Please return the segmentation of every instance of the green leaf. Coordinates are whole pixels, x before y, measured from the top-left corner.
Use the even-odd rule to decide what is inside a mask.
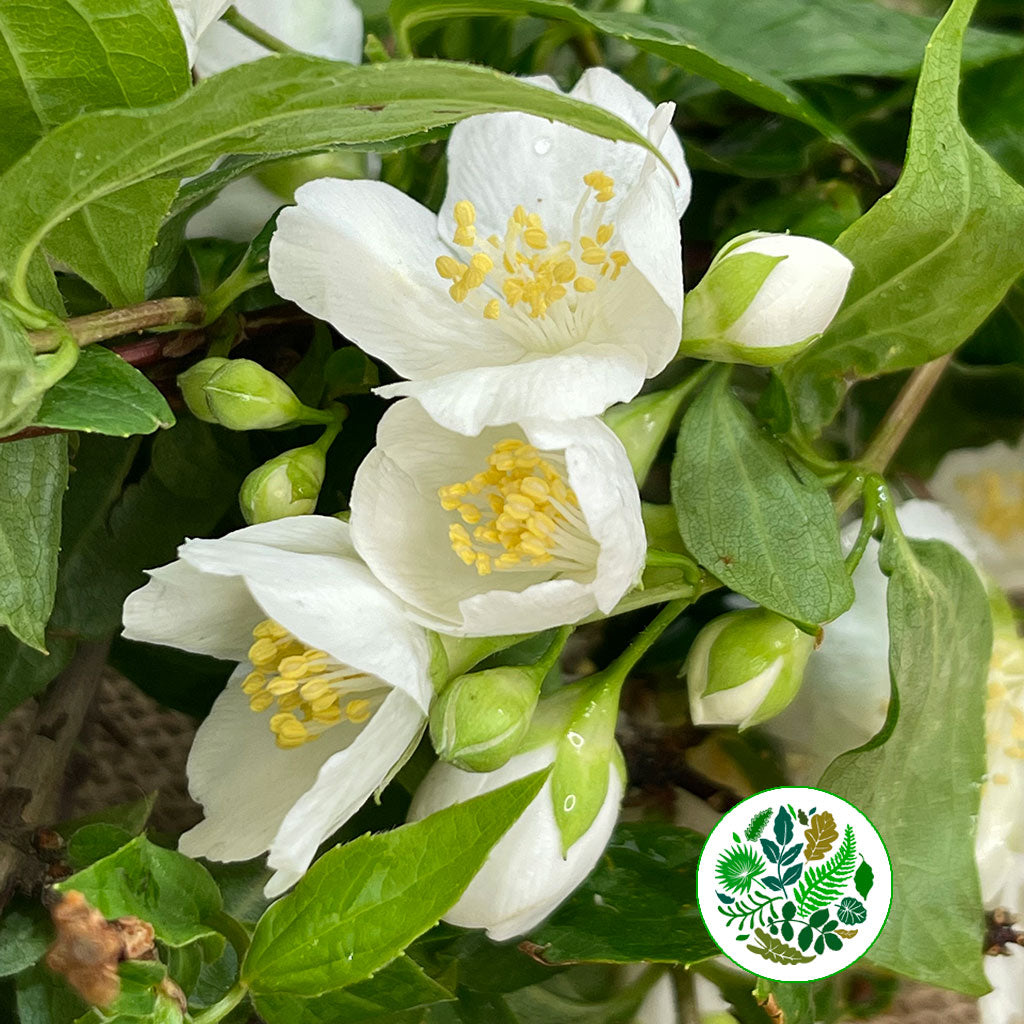
[[[172,10],[164,0],[139,0],[128,7],[120,0],[35,0],[31,3],[5,4],[0,9],[0,105],[11,128],[0,142],[0,170],[5,169],[47,131],[87,111],[119,107],[147,107],[172,100],[189,90],[190,75],[181,32]],[[144,241],[152,245],[161,221],[178,187],[175,181],[151,181],[73,215],[52,233],[48,249],[99,289],[116,306],[142,299],[146,259],[138,255]]]
[[[772,962],[787,965],[791,965],[810,962],[816,958],[812,956],[806,956],[799,950],[789,946],[780,939],[774,937],[763,928],[755,928],[755,934],[761,943],[760,947],[749,943],[746,948],[750,951]]]
[[[874,875],[873,870],[866,860],[862,859],[862,863],[858,868],[854,877],[854,885],[859,895],[865,900],[874,884]]]
[[[398,62],[360,67],[299,55],[277,55],[214,75],[174,102],[153,110],[86,114],[52,131],[0,178],[0,279],[5,280],[16,300],[31,309],[24,281],[32,254],[53,229],[75,213],[150,178],[196,175],[224,155],[315,151],[334,144],[376,144],[405,139],[474,114],[516,109],[569,123],[603,137],[633,142],[653,151],[650,142],[624,122],[607,111],[483,67],[430,61]],[[123,237],[120,244],[148,257],[151,239]]]
[[[826,489],[808,470],[790,461],[779,445],[759,430],[751,415],[729,390],[727,372],[722,372],[696,397],[681,423],[672,470],[672,494],[682,538],[692,555],[724,584],[765,607],[801,623],[814,624],[834,619],[852,604],[853,590],[843,564],[837,524]]]
[[[893,900],[889,918],[870,955],[877,965],[919,980],[978,996],[988,990],[982,966],[983,913],[974,850],[974,830],[985,767],[984,723],[987,673],[992,641],[991,619],[984,589],[969,561],[944,542],[893,539],[886,529],[881,563],[892,571],[888,588],[889,646],[892,692],[889,716],[882,731],[865,746],[837,758],[823,775],[821,785],[859,807],[884,837],[893,869]]]
[[[716,954],[718,949],[706,930],[696,902],[696,869],[704,838],[689,830],[656,823],[619,824],[598,866],[562,907],[529,938],[543,948],[543,958],[550,963],[582,961],[629,963],[641,960],[664,963],[693,964]]]
[[[221,897],[217,887],[204,867],[181,854],[156,846],[141,835],[110,856],[75,874],[56,886],[61,891],[78,890],[109,919],[133,914],[152,924],[158,940],[170,946],[183,946],[199,940],[218,937],[218,933],[204,923],[221,909]]]
[[[132,834],[119,826],[107,823],[98,822],[81,827],[73,834],[67,845],[66,858],[71,868],[82,869],[115,852],[132,840]]]
[[[1011,61],[1004,61],[971,74],[964,79],[962,90],[962,114],[965,127],[977,142],[1019,182],[1024,184],[1024,58]]]
[[[174,417],[164,397],[144,375],[113,352],[100,346],[91,346],[83,350],[74,368],[47,391],[33,421],[37,425],[99,433],[121,437],[152,432],[159,428],[174,425]]]
[[[343,990],[330,992],[318,997],[308,998],[278,994],[259,995],[254,1001],[256,1011],[267,1024],[335,1024],[340,1021],[350,1024],[372,1021],[392,1020],[394,1014],[454,999],[452,993],[426,975],[420,966],[406,956],[400,956],[377,972],[373,977],[355,984]]]
[[[824,336],[789,364],[783,374],[795,403],[798,420],[815,432],[832,418],[851,382],[928,362],[948,352],[970,336],[1000,302],[1011,285],[1024,271],[1024,256],[1017,240],[1024,235],[1024,190],[963,130],[958,112],[961,41],[976,0],[955,0],[929,44],[916,94],[905,168],[897,186],[840,236],[835,246],[852,260],[855,270],[843,307]]]
[[[0,444],[0,563],[4,567],[0,579],[0,624],[8,627],[20,641],[45,653],[44,629],[54,603],[61,522],[61,505],[68,478],[67,439],[60,435],[34,438]]]
[[[729,51],[675,23],[655,20],[641,13],[591,10],[560,0],[436,0],[393,0],[388,10],[400,42],[409,53],[409,34],[415,26],[429,21],[459,19],[471,16],[533,16],[555,20],[619,38],[692,73],[706,78],[763,109],[802,121],[864,160],[860,150],[842,131],[819,112],[801,94],[751,58],[751,46]]]
[[[255,995],[285,994],[315,996],[345,987],[369,977],[394,958],[415,938],[431,927],[457,900],[495,844],[539,792],[549,772],[542,771],[389,832],[364,836],[328,852],[315,863],[290,894],[273,904],[258,923],[241,974]]]
[[[154,791],[136,800],[117,805],[68,821],[62,822],[54,829],[67,840],[79,830],[93,824],[106,824],[115,826],[127,832],[130,838],[140,834],[148,821],[158,796],[158,791]]]
[[[0,720],[24,701],[44,690],[69,661],[76,645],[75,638],[58,635],[46,636],[48,654],[43,653],[20,642],[6,629],[0,629]]]
[[[37,966],[17,976],[17,1008],[19,1024],[70,1024],[87,1010],[87,1006],[77,994],[72,991],[62,979],[41,966]]]
[[[927,42],[936,24],[935,19],[889,8],[874,0],[731,0],[727,18],[715,3],[686,0],[649,0],[648,9],[651,15],[725,52],[741,54],[755,50],[764,66],[781,79],[790,81],[848,75],[890,77],[910,76],[918,72]],[[965,60],[977,65],[1019,54],[1024,47],[1020,36],[971,29],[965,44]]]
[[[0,978],[15,975],[30,967],[42,958],[52,940],[52,928],[46,913],[37,905],[29,909],[8,908],[0,919]]]
[[[815,912],[810,918],[810,923],[818,928],[828,917],[827,907],[840,895],[853,874],[856,857],[855,839],[852,827],[847,824],[842,844],[836,853],[821,865],[808,866],[794,894],[801,916],[806,916],[809,911]]]

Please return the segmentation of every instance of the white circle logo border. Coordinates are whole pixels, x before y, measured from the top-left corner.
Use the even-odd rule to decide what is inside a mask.
[[[869,819],[853,805],[827,791],[810,787],[780,787],[758,793],[730,809],[709,835],[698,862],[697,895],[699,909],[710,934],[726,956],[743,969],[775,982],[809,982],[824,979],[852,965],[869,951],[887,920],[892,898],[892,870],[885,844]]]

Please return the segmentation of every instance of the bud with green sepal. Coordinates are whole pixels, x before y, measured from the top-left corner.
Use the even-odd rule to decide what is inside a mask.
[[[326,410],[313,409],[302,404],[292,390],[278,376],[252,360],[211,357],[201,361],[179,376],[178,383],[189,409],[199,418],[236,431],[271,428],[304,423],[331,423],[334,415]]]
[[[457,677],[447,687],[433,705],[430,716],[431,738],[439,757],[466,771],[486,772],[496,770],[518,752],[529,729],[542,684],[559,656],[572,629],[564,626],[558,632],[545,653],[535,664],[526,666],[501,666]]]
[[[795,356],[826,330],[842,304],[854,265],[836,249],[815,239],[792,235],[751,232],[733,239],[718,253],[700,284],[686,295],[681,355],[762,366],[777,365]]]
[[[253,471],[247,476],[240,489],[239,500],[243,516],[249,525],[314,512],[326,471],[326,453],[340,431],[347,413],[345,406],[337,406],[334,411],[335,419],[317,442],[281,453]]]
[[[727,613],[713,620],[701,630],[693,644],[685,666],[688,683],[692,721],[699,725],[735,725],[742,729],[758,724],[780,713],[795,698],[802,682],[805,666],[816,641],[788,620],[764,608],[750,608]]]

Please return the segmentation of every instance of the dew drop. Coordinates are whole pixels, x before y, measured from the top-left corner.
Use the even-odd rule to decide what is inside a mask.
[[[575,731],[569,731],[566,737],[572,746],[577,750],[581,749],[584,744],[584,737]]]
[[[574,794],[570,794],[564,799],[563,808],[566,812],[571,812],[574,808],[576,804],[576,797]]]
[[[551,138],[542,136],[536,139],[533,144],[533,148],[536,155],[543,156],[547,154],[551,150],[552,142]]]

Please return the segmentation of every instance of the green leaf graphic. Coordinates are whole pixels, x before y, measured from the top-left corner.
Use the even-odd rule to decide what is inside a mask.
[[[842,891],[853,875],[856,857],[855,841],[852,827],[847,824],[843,842],[837,853],[822,865],[808,868],[802,881],[795,891],[794,895],[802,916],[806,915],[808,911],[819,911],[840,897]]]
[[[857,891],[862,898],[865,899],[873,886],[874,880],[873,868],[864,859],[854,875],[854,884]]]
[[[780,808],[774,823],[774,833],[777,841],[780,847],[788,846],[793,837],[793,818],[785,808]]]
[[[720,885],[730,892],[747,893],[753,882],[765,869],[765,862],[763,858],[745,846],[739,846],[727,850],[719,859],[716,869],[716,874]]]
[[[748,950],[773,962],[786,965],[811,962],[815,957],[811,956],[806,956],[799,950],[787,945],[779,939],[775,938],[762,928],[756,928],[755,933],[763,946],[747,945]]]
[[[837,916],[844,924],[853,925],[862,923],[867,918],[867,911],[863,904],[858,900],[851,897],[844,897],[836,911]]]
[[[767,825],[771,817],[771,808],[766,808],[753,817],[745,832],[746,839],[753,842],[759,838]]]

